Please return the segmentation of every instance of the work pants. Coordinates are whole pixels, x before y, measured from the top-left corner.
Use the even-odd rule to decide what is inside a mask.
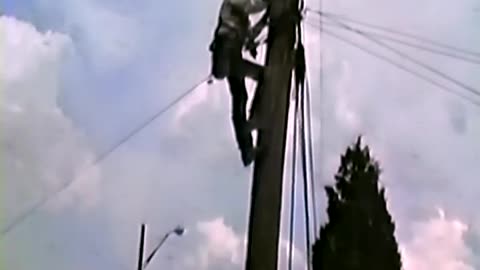
[[[246,60],[242,56],[242,41],[233,36],[223,35],[218,35],[215,38],[212,48],[212,74],[215,78],[222,79],[226,77],[230,88],[232,109],[232,119],[236,138],[238,146],[242,153],[242,158],[244,162],[248,151],[251,151],[253,147],[252,136],[250,131],[247,127],[246,107],[248,99],[248,95],[245,83],[245,77],[251,78],[257,81],[263,76],[263,70],[262,66]]]

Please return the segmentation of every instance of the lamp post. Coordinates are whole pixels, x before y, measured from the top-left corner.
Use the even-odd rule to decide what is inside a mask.
[[[169,236],[173,234],[178,236],[182,236],[185,232],[185,230],[183,227],[179,226],[177,226],[177,227],[170,231],[165,234],[161,240],[155,247],[143,264],[142,269],[141,267],[142,270],[146,268],[147,266],[151,261],[156,253],[165,242],[168,238]]]
[[[143,257],[144,253],[145,232],[145,224],[142,224],[141,226],[140,237],[139,250],[138,265],[137,269],[140,270],[142,270]]]

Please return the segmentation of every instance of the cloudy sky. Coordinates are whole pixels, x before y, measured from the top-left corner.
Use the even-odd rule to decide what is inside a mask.
[[[220,0],[171,2],[147,0],[138,1],[116,0],[3,0],[0,9],[1,54],[0,89],[2,171],[1,260],[7,269],[132,269],[136,264],[139,223],[148,223],[147,250],[165,233],[179,223],[189,230],[185,237],[169,239],[150,266],[165,269],[242,269],[251,170],[241,167],[230,124],[228,92],[221,81],[211,86],[203,85],[174,109],[164,115],[98,165],[89,167],[93,160],[146,118],[209,73],[208,47],[216,21]],[[480,170],[480,108],[325,34],[321,39],[318,29],[306,25],[306,40],[312,89],[318,197],[323,197],[322,185],[332,183],[339,156],[358,134],[362,134],[383,167],[382,183],[387,187],[389,208],[397,224],[397,236],[406,270],[463,270],[480,269],[480,216],[476,210]],[[464,48],[480,49],[480,2],[476,0],[369,1],[323,0],[326,11],[397,29]],[[397,47],[476,89],[480,89],[479,66],[401,47]],[[8,225],[75,176],[77,181],[14,227]],[[407,65],[406,60],[339,28],[327,29]],[[298,270],[304,268],[302,244],[298,241],[295,264]],[[467,90],[417,68],[420,72],[463,93]],[[319,88],[321,48],[324,55],[324,89]],[[313,24],[318,23],[318,16],[311,14],[306,17]],[[311,8],[318,8],[318,1],[306,1]],[[325,205],[322,198],[319,207],[322,220]],[[286,241],[282,240],[282,255],[286,250]]]

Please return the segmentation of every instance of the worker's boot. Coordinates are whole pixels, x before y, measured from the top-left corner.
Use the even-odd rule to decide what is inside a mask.
[[[247,167],[254,161],[257,156],[258,151],[257,148],[252,146],[247,149],[245,149],[241,150],[241,153],[242,161],[245,167]]]
[[[256,131],[254,130],[258,131],[263,129],[262,121],[260,119],[259,115],[258,115],[254,117],[249,119],[246,124],[246,128],[249,132]]]
[[[253,138],[252,133],[248,129],[246,126],[246,122],[244,122],[244,126],[241,130],[240,135],[242,136],[241,140],[242,144],[239,144],[240,148],[242,161],[244,166],[246,167],[250,165],[255,159],[257,154],[257,150],[253,143]]]

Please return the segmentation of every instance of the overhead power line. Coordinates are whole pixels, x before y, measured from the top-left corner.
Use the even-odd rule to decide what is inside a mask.
[[[332,37],[359,49],[370,55],[382,60],[408,73],[429,83],[437,87],[442,90],[461,98],[475,105],[480,107],[480,101],[475,100],[468,96],[459,92],[453,88],[448,87],[420,73],[409,68],[404,65],[399,63],[392,59],[380,54],[361,45],[349,39],[336,34],[326,29],[323,29],[323,32]],[[307,24],[314,27],[318,27],[308,22]]]
[[[314,9],[306,8],[306,11],[315,14],[322,16],[329,17],[333,17],[342,21],[346,21],[360,25],[392,34],[394,34],[412,39],[421,42],[429,44],[436,47],[445,49],[449,50],[466,55],[474,57],[478,59],[480,58],[480,52],[469,49],[462,48],[447,44],[420,36],[395,29],[377,25],[370,23],[351,18],[351,17],[328,12],[324,12]]]
[[[480,58],[476,58],[468,57],[455,53],[454,53],[440,49],[436,49],[435,47],[430,47],[425,45],[417,44],[397,38],[393,37],[387,35],[369,31],[363,31],[370,35],[380,39],[389,41],[416,49],[425,51],[430,53],[447,57],[476,65],[480,65]],[[338,24],[326,21],[325,22],[322,18],[319,23],[328,26],[339,27],[346,30],[345,28],[338,25]],[[320,28],[323,26],[319,26]]]
[[[480,91],[473,87],[468,85],[433,67],[422,62],[399,50],[384,43],[372,36],[356,28],[350,26],[346,24],[335,19],[330,18],[342,27],[364,37],[369,40],[386,49],[400,56],[401,57],[410,61],[435,74],[468,91],[475,95],[480,97]]]
[[[103,161],[116,150],[159,117],[168,111],[204,83],[210,78],[206,77],[188,89],[183,93],[166,105],[153,114],[114,144],[101,154],[79,174],[69,181],[65,183],[56,190],[47,195],[22,214],[17,217],[0,232],[0,236],[4,236],[10,232],[16,227],[23,222],[30,216],[52,199],[67,189],[82,176],[87,169],[100,163]]]

